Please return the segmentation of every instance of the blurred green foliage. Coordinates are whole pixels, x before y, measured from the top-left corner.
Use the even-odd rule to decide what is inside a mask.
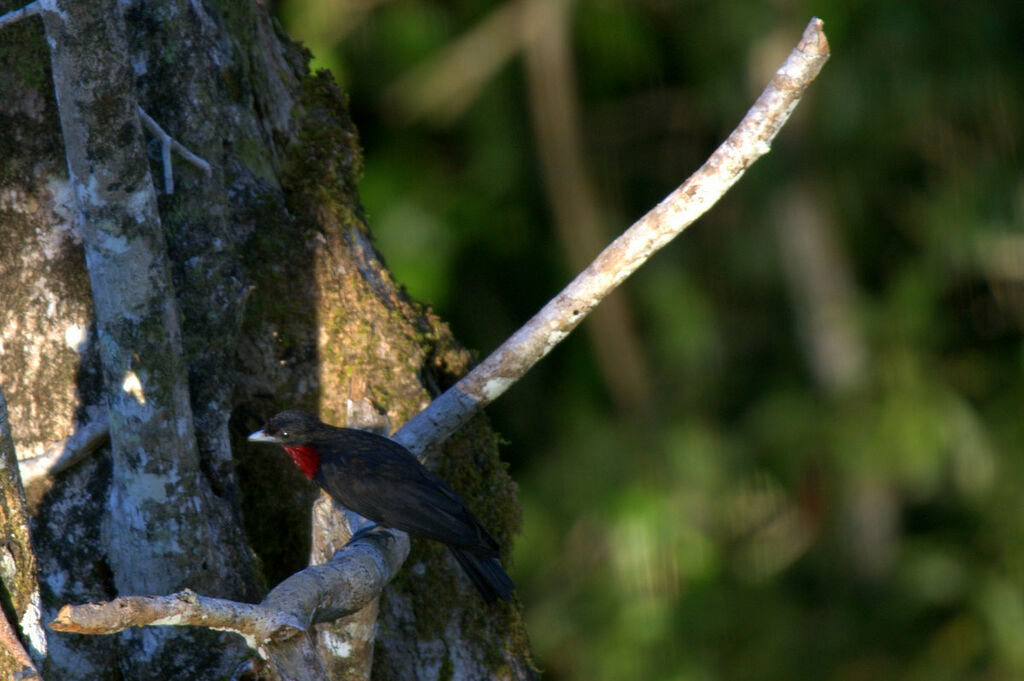
[[[489,411],[510,442],[506,452],[520,485],[526,523],[512,562],[539,662],[550,680],[1003,679],[1024,677],[1024,440],[1021,325],[1024,320],[1024,47],[1024,3],[1014,2],[685,2],[681,0],[576,0],[561,36],[573,62],[568,85],[584,163],[607,241],[686,178],[738,121],[812,15],[823,17],[834,55],[769,154],[714,209],[625,283],[627,327],[646,370],[636,399],[610,393],[608,377],[619,368],[593,354],[589,322]],[[465,343],[486,355],[572,277],[537,152],[535,84],[524,60],[515,0],[282,0],[277,8],[287,31],[306,42],[348,91],[367,159],[360,191],[382,254],[412,295],[432,303]],[[445,71],[442,56],[476,30],[487,37]]]

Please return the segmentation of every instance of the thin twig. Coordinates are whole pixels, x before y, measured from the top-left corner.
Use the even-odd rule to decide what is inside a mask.
[[[18,461],[19,469],[23,484],[27,486],[39,479],[53,476],[81,461],[100,446],[109,440],[110,429],[107,411],[104,409],[97,414],[95,419],[76,429],[74,433],[63,442],[49,449],[41,455]]]
[[[34,1],[18,9],[8,12],[0,17],[0,29],[9,24],[12,24],[22,19],[39,14],[42,10],[41,0],[34,0]]]
[[[172,194],[174,190],[171,157],[172,149],[189,162],[203,170],[208,175],[212,174],[211,167],[209,163],[189,150],[165,131],[162,127],[139,106],[138,113],[145,127],[156,137],[160,140],[165,189],[166,194]]]
[[[602,299],[656,252],[712,207],[755,161],[770,150],[770,144],[793,111],[807,86],[812,82],[830,55],[821,19],[813,18],[805,29],[802,38],[741,122],[698,171],[606,248],[580,275],[478,366],[395,433],[395,439],[419,455],[430,445],[444,440],[477,412],[504,392],[571,332]]]

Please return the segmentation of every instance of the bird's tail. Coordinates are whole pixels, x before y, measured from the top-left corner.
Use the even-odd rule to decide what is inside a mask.
[[[449,545],[451,552],[462,568],[484,599],[489,603],[499,598],[508,601],[516,587],[501,565],[499,560],[495,557],[484,557]]]

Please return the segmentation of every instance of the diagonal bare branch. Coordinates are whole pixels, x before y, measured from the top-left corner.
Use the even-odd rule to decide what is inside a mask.
[[[40,14],[43,8],[41,0],[36,0],[18,9],[6,13],[0,16],[0,28],[4,27],[26,18]]]
[[[813,17],[799,41],[745,117],[700,169],[606,248],[583,272],[478,366],[406,424],[394,438],[417,454],[449,436],[472,416],[503,393],[570,333],[594,307],[656,252],[707,211],[732,187],[755,161],[768,152],[773,141],[830,55],[822,20]]]

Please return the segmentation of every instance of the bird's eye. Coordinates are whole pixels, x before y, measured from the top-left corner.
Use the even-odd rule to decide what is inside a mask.
[[[286,430],[282,430],[280,433],[281,436],[286,438],[289,436],[289,432]]]

